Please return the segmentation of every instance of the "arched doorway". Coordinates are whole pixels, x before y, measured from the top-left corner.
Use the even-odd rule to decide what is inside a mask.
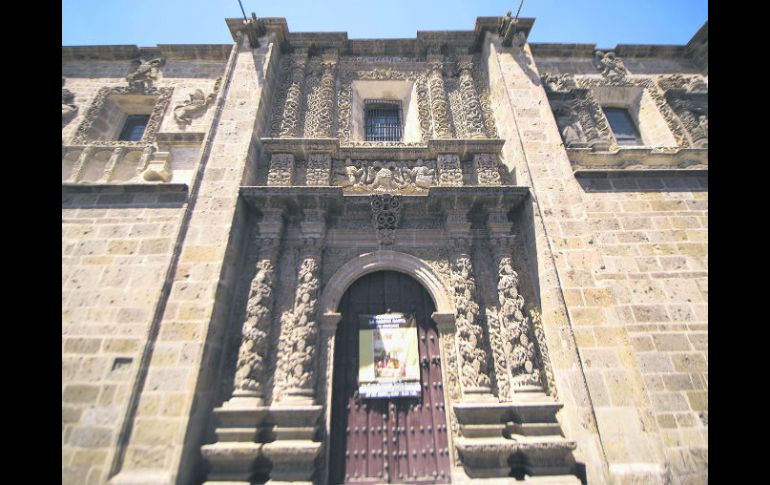
[[[416,280],[405,274],[393,271],[379,271],[362,276],[348,288],[339,304],[339,311],[342,315],[335,337],[334,372],[333,376],[330,457],[330,484],[349,483],[448,483],[450,465],[438,333],[430,315],[436,310],[429,294]],[[417,326],[422,391],[420,398],[386,398],[364,399],[357,396],[359,358],[358,315],[384,313],[389,311],[415,314]]]

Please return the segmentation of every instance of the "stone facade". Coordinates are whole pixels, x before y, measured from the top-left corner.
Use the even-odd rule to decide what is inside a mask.
[[[367,273],[396,270],[417,280],[432,298],[440,351],[451,482],[658,484],[708,483],[707,194],[708,176],[707,25],[685,46],[622,46],[598,51],[593,45],[530,44],[525,40],[535,20],[479,17],[472,32],[421,32],[412,40],[349,40],[344,33],[290,33],[284,18],[227,19],[234,45],[62,47],[62,482],[68,484],[219,484],[276,482],[329,483],[334,361],[340,302],[348,287]],[[365,141],[363,106],[371,99],[387,100],[400,108],[403,136],[399,142]],[[640,146],[619,144],[602,109],[607,107],[626,109],[640,133]],[[150,117],[140,141],[118,141],[118,134],[130,114]]]

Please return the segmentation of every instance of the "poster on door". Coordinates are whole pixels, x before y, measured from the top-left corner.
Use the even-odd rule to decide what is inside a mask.
[[[421,393],[417,325],[413,314],[392,313],[373,315],[359,315],[359,396],[366,398],[418,397]]]

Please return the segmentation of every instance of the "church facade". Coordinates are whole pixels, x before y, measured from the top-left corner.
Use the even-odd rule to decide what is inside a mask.
[[[507,17],[478,17],[473,30],[419,32],[414,39],[349,40],[345,33],[294,33],[282,18],[227,19],[232,45],[85,46],[62,47],[62,483],[128,485],[291,483],[387,483],[706,484],[708,476],[707,202],[708,198],[708,29],[706,23],[685,46],[623,45],[601,50],[590,44],[537,44],[526,41],[535,19]]]

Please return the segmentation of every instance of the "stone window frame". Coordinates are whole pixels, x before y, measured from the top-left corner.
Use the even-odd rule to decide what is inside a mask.
[[[103,87],[97,93],[72,139],[71,144],[76,145],[120,146],[131,147],[147,146],[155,142],[164,115],[170,103],[174,87],[151,87],[139,90],[128,87]],[[150,117],[141,140],[137,141],[102,140],[94,140],[90,139],[91,130],[94,123],[103,111],[105,103],[110,96],[121,96],[123,95],[134,95],[152,97],[156,98]]]

